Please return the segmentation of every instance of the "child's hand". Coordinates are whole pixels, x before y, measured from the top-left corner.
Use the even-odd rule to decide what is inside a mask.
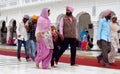
[[[18,35],[19,38],[21,35]]]

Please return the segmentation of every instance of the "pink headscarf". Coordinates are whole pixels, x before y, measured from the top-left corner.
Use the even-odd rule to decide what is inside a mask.
[[[66,9],[70,10],[72,12],[75,10],[70,6],[66,6]]]
[[[43,8],[40,16],[41,16],[48,19],[48,10],[51,10],[47,8]]]
[[[38,19],[37,24],[35,35],[36,34],[39,32],[45,32],[49,30],[50,28],[50,24],[51,22],[48,17],[48,10],[50,9],[46,8],[43,8],[41,14]]]
[[[108,16],[111,12],[111,11],[112,10],[108,9],[104,11],[104,16]]]

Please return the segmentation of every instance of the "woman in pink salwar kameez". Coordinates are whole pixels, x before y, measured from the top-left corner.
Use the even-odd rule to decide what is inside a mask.
[[[44,69],[47,69],[48,68],[51,61],[52,55],[53,49],[52,51],[53,47],[53,43],[52,36],[50,28],[51,28],[50,23],[50,21],[48,17],[50,14],[50,9],[46,8],[44,8],[41,13],[41,14],[38,19],[37,24],[35,35],[36,35],[37,45],[37,54],[35,59],[36,67],[37,68],[39,68],[39,63],[42,62],[42,66],[40,66]]]

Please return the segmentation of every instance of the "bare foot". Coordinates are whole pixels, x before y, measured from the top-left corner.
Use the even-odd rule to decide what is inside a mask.
[[[19,63],[21,60],[22,59],[18,59]]]
[[[55,61],[55,64],[58,65],[58,61]]]
[[[36,64],[36,68],[39,69],[39,64]]]
[[[27,62],[31,61],[31,59],[26,59]]]
[[[53,68],[57,68],[57,66],[50,66]]]

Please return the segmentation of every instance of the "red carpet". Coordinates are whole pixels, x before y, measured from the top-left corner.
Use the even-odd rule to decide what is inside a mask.
[[[116,69],[120,69],[120,61],[116,61],[114,65],[110,65],[109,67],[103,67],[103,62],[101,61],[100,65],[98,62],[97,64],[97,59],[93,57],[94,58],[84,57],[77,57],[76,62],[77,64],[81,65],[92,66],[105,68],[109,68]],[[60,60],[62,62],[69,63],[70,61],[70,57],[66,56],[62,56]]]
[[[97,59],[94,57],[86,57],[80,56],[82,57],[78,56],[77,55],[76,64],[77,64],[89,66],[93,66],[105,68],[101,65],[103,65],[102,61],[101,64],[97,63]],[[6,50],[3,49],[1,50],[0,51],[0,55],[14,56],[16,56],[16,51],[7,50],[5,49]],[[60,62],[69,63],[70,63],[70,57],[67,55],[63,55],[60,60]],[[120,61],[117,60],[115,63],[115,65],[111,65],[108,67],[106,68],[119,69],[120,69]],[[25,55],[22,51],[21,56],[21,57],[25,57]]]

